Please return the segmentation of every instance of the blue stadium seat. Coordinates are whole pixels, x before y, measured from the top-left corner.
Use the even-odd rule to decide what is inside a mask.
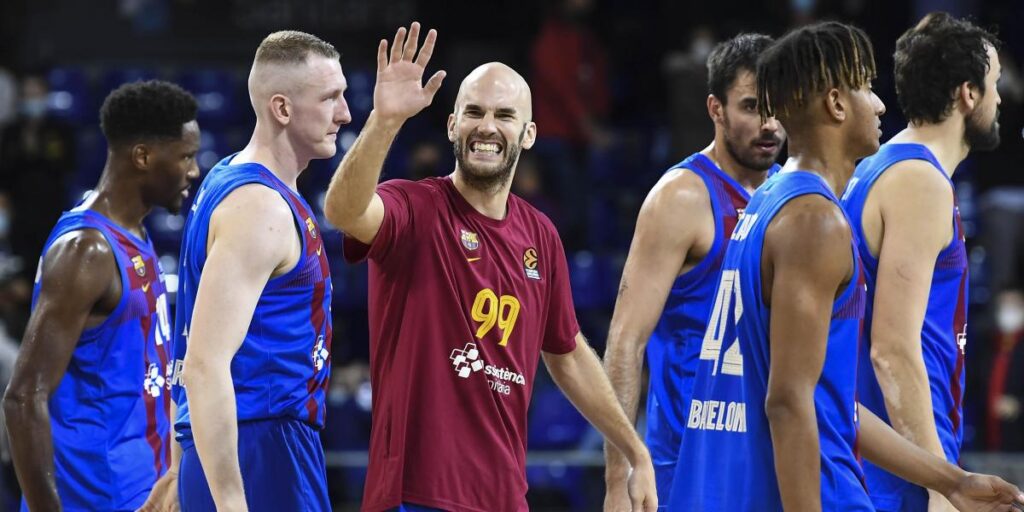
[[[73,67],[55,67],[48,73],[48,79],[50,90],[48,101],[50,113],[56,117],[63,119],[75,124],[89,124],[98,123],[98,116],[93,107],[87,75],[84,69]]]
[[[239,94],[242,87],[242,81],[232,72],[219,69],[203,69],[183,72],[176,78],[176,82],[195,96],[199,105],[199,112],[198,119],[201,126],[220,127],[227,126],[244,121],[241,114],[248,111],[248,99]]]

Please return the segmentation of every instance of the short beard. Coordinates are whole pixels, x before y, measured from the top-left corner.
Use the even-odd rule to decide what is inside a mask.
[[[1000,143],[1000,137],[998,119],[998,110],[987,130],[981,127],[980,112],[976,109],[965,121],[965,128],[964,139],[970,150],[975,151],[986,151],[996,149]]]
[[[727,115],[724,124],[726,135],[724,141],[725,148],[731,157],[744,168],[756,171],[767,171],[775,164],[778,154],[770,160],[763,161],[755,158],[749,158],[738,149],[728,135],[730,131],[730,125]],[[781,146],[781,141],[778,142]]]
[[[524,129],[516,143],[506,143],[503,160],[497,170],[489,173],[478,169],[467,161],[466,152],[470,149],[464,145],[462,139],[457,139],[452,147],[462,178],[466,184],[475,189],[488,193],[493,193],[505,187],[511,179],[514,168],[521,150],[521,144],[525,133]]]

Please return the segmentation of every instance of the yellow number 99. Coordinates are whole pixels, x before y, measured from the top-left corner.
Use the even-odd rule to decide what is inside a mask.
[[[521,305],[514,296],[504,295],[499,298],[493,290],[486,288],[477,293],[472,307],[471,314],[474,321],[481,322],[476,332],[476,338],[481,339],[497,324],[502,331],[502,338],[499,345],[506,346],[515,325]]]

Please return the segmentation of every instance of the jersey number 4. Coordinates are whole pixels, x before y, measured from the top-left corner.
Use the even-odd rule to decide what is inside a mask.
[[[721,372],[726,375],[743,376],[743,361],[736,327],[743,313],[743,304],[741,298],[740,276],[738,270],[724,270],[718,287],[714,305],[703,340],[699,359],[713,361],[712,375],[717,375],[719,367],[719,360],[721,355]],[[722,353],[722,346],[727,337],[731,338],[729,347]],[[730,309],[734,315],[731,322],[729,317]]]

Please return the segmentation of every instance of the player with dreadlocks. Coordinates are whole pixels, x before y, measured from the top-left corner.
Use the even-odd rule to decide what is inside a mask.
[[[873,511],[858,459],[857,446],[875,463],[907,479],[938,490],[964,511],[995,504],[1008,508],[1019,490],[996,477],[970,474],[909,443],[867,410],[861,410],[859,432],[855,366],[865,303],[864,272],[856,251],[855,239],[836,195],[844,190],[857,161],[879,149],[879,118],[885,108],[869,87],[875,73],[872,45],[860,29],[831,21],[797,29],[776,42],[760,56],[757,72],[759,107],[762,118],[776,117],[789,134],[789,159],[780,171],[755,192],[732,235],[724,260],[722,276],[704,339],[670,502],[670,510],[801,510]]]

